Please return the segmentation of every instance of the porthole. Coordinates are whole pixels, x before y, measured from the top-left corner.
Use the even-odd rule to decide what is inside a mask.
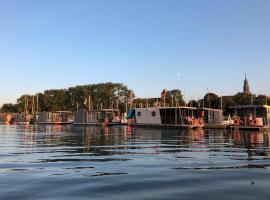
[[[154,111],[152,111],[152,117],[155,117],[156,116],[156,112]]]
[[[139,117],[141,117],[142,113],[141,115],[141,112],[138,112],[137,115]]]

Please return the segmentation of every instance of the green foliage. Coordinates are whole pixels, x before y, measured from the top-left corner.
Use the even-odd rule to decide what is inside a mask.
[[[2,108],[0,110],[2,113],[14,113],[18,112],[18,104],[14,104],[8,103],[10,104],[3,104]]]
[[[78,109],[88,109],[88,100],[90,94],[91,100],[91,108],[95,109],[100,108],[108,108],[119,108],[121,112],[125,111],[125,105],[128,100],[134,95],[133,91],[129,89],[125,85],[118,83],[105,83],[88,85],[72,87],[67,89],[61,89],[57,90],[53,89],[44,91],[44,93],[40,93],[37,95],[38,97],[39,106],[38,111],[58,111],[62,110],[69,111],[74,111]],[[33,99],[33,96],[27,96],[23,95],[17,100],[19,109],[19,113],[25,110],[25,102],[27,102],[27,110],[31,113],[32,105],[36,106],[36,98]]]
[[[199,105],[198,101],[194,100],[190,100],[188,104],[189,107],[199,107]]]
[[[185,101],[183,100],[183,96],[181,90],[177,89],[174,89],[170,91],[168,91],[165,89],[164,89],[161,94],[162,103],[165,97],[166,104],[168,104],[172,106],[183,106],[185,105]]]
[[[254,104],[257,105],[265,105],[270,103],[270,98],[265,95],[258,95],[255,100]]]
[[[254,104],[255,100],[256,100],[256,96],[252,94],[244,93],[237,93],[233,98],[234,102],[235,100],[236,105],[249,105]]]
[[[220,97],[217,97],[219,96],[213,93],[207,93],[204,97],[204,107],[205,107],[209,108],[208,107],[216,109],[220,109],[221,107],[221,101]]]

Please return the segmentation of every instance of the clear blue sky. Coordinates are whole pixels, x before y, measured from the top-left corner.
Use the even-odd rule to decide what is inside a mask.
[[[196,98],[206,93],[206,88],[218,94],[230,95],[242,90],[244,75],[246,71],[250,83],[252,92],[269,94],[270,56],[270,0],[135,0],[11,0],[0,0],[0,73],[1,77],[0,94],[0,104],[7,102],[15,102],[16,98],[25,92],[32,93],[38,92],[53,88],[65,88],[77,85],[111,81],[124,83],[134,90],[137,95],[143,97],[159,96],[163,88],[171,89],[178,88],[184,91],[185,99]]]

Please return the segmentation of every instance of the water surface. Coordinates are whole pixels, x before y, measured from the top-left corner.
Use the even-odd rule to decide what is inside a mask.
[[[102,128],[94,127],[52,126],[8,126],[0,125],[0,199],[113,199],[117,200],[126,199],[250,199],[270,199],[270,142],[269,138],[270,134],[266,132],[235,132],[219,130],[197,130],[191,131],[150,129],[123,127]]]

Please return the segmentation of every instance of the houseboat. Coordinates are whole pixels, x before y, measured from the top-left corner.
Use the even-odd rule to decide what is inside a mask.
[[[30,115],[28,115],[17,113],[19,114],[14,115],[11,121],[13,123],[11,124],[22,125],[26,125],[30,124]]]
[[[223,114],[222,110],[208,109],[199,108],[191,107],[154,107],[150,108],[135,108],[130,111],[128,117],[129,119],[133,119],[132,126],[166,127],[174,127],[194,129],[195,128],[203,128],[206,124],[210,126],[211,125],[217,125],[222,124]]]
[[[99,110],[92,110],[76,111],[74,115],[74,125],[86,125],[101,126],[105,125],[106,126],[110,126],[117,125],[121,124],[121,120],[119,116],[119,112],[120,113],[118,109],[101,109]]]
[[[227,125],[224,120],[223,110],[219,109],[207,108],[198,108],[199,111],[204,113],[203,117],[205,125],[204,128],[207,129],[224,129],[228,126]]]
[[[231,113],[233,117],[233,122],[230,126],[231,129],[248,130],[252,130],[256,131],[270,128],[270,106],[266,105],[237,105],[239,106],[234,106],[230,107]]]
[[[72,124],[73,122],[73,113],[68,111],[56,111],[54,112],[39,112],[38,117],[38,124],[44,124],[42,125],[49,124],[64,125],[68,124]]]

